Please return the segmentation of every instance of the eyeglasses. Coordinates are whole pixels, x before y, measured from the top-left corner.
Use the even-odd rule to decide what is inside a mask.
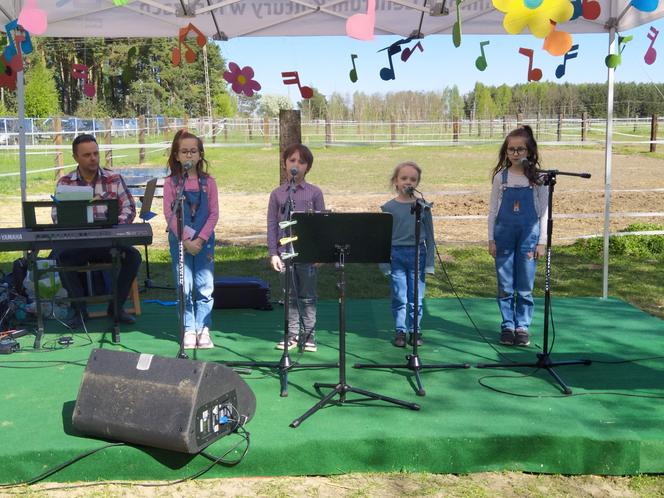
[[[508,146],[507,151],[509,154],[517,154],[519,155],[527,151],[527,148],[525,147],[509,147]]]
[[[180,151],[179,149],[179,153],[185,156],[191,156],[195,155],[199,153],[199,151],[198,149],[194,149],[188,150],[181,149]]]

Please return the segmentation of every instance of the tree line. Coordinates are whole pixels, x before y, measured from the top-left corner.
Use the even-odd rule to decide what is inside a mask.
[[[436,91],[405,91],[386,93],[322,94],[315,88],[313,98],[293,103],[285,96],[265,94],[248,97],[235,95],[223,79],[226,64],[218,44],[208,43],[204,53],[195,43],[191,44],[196,56],[196,61],[173,66],[171,59],[176,39],[124,39],[120,40],[36,38],[34,52],[26,57],[25,88],[26,115],[30,117],[49,117],[57,115],[74,115],[79,117],[138,116],[202,117],[208,115],[206,92],[206,57],[212,115],[216,118],[260,116],[276,117],[281,109],[301,108],[304,119],[326,119],[344,121],[429,121],[459,119],[491,119],[507,115],[580,117],[585,112],[590,118],[604,118],[607,113],[607,85],[536,82],[515,85],[488,86],[478,82],[472,90],[462,95],[455,85]],[[645,117],[664,114],[664,83],[615,83],[614,117]],[[3,89],[0,93],[0,116],[16,114],[16,94]],[[71,68],[74,63],[87,65],[87,82],[96,88],[95,97],[85,96],[82,80],[73,74]]]

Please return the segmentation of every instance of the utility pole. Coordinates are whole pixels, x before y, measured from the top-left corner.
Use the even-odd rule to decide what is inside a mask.
[[[203,48],[204,63],[205,83],[205,89],[206,103],[208,118],[208,124],[210,136],[212,136],[212,111],[211,100],[210,87],[209,72],[207,52],[207,45],[204,45]]]

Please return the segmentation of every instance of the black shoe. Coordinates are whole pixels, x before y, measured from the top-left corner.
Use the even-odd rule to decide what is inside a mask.
[[[510,329],[502,329],[500,335],[499,343],[503,345],[511,346],[515,344],[515,334],[514,330]]]
[[[417,345],[418,347],[423,345],[422,335],[419,333],[417,335]],[[410,333],[409,332],[408,343],[408,344],[412,346],[413,344],[413,336],[416,334]]]
[[[117,319],[120,323],[129,324],[136,324],[136,317],[128,313],[123,309],[119,309]],[[107,310],[108,315],[113,318],[113,310],[110,306]]]
[[[392,342],[395,347],[400,347],[402,348],[406,346],[406,334],[403,332],[396,332],[395,337]]]

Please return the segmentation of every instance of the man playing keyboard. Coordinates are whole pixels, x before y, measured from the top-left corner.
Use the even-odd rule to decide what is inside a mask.
[[[98,199],[117,199],[119,207],[118,223],[132,223],[136,215],[135,202],[121,175],[99,166],[99,148],[94,135],[83,134],[76,137],[72,144],[73,156],[77,164],[77,169],[58,179],[58,185],[88,186],[93,188],[94,197]],[[140,251],[131,246],[117,246],[120,256],[120,266],[117,284],[118,321],[132,325],[136,318],[124,311],[124,304],[129,294],[131,285],[137,274],[141,263]],[[107,263],[112,261],[111,248],[86,248],[83,241],[80,248],[61,250],[56,253],[58,264],[64,266],[80,266],[90,263]],[[83,297],[85,293],[78,272],[61,272],[61,279],[71,298]],[[81,321],[87,319],[87,310],[85,301],[72,301],[72,307],[76,314],[72,325],[80,327]],[[101,210],[106,210],[106,206],[94,206],[94,218],[106,216]],[[113,315],[112,301],[108,306],[108,314]]]

